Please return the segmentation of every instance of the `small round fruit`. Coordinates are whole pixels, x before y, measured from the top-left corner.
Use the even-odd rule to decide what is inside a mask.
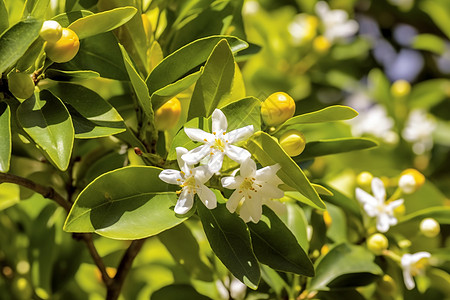
[[[57,21],[51,20],[49,20],[44,22],[39,34],[45,41],[54,43],[58,41],[62,36],[62,27]]]
[[[69,61],[75,57],[79,50],[80,44],[77,34],[73,30],[66,28],[62,28],[62,35],[60,39],[56,42],[52,43],[53,42],[47,42],[45,49],[47,55],[53,62],[61,63]]]
[[[401,189],[405,194],[409,194],[413,193],[419,189],[425,182],[425,176],[421,173],[415,169],[405,169],[400,175],[399,181],[398,184]]]
[[[270,126],[276,126],[284,122],[293,116],[295,112],[295,103],[293,99],[287,94],[283,92],[277,92],[270,95],[261,105],[261,112],[264,123]]]
[[[34,92],[35,88],[35,85],[32,79],[29,74],[17,72],[14,72],[9,74],[8,79],[8,84],[10,92],[17,98],[22,99],[26,99],[32,96]]]
[[[168,101],[155,111],[155,126],[157,130],[161,131],[168,130],[172,128],[177,124],[181,114],[181,104],[179,100],[175,97]]]
[[[370,172],[364,171],[358,174],[356,179],[357,183],[358,186],[364,189],[369,190],[371,186],[371,183],[374,177],[373,176]]]
[[[283,134],[280,138],[279,142],[284,151],[290,156],[296,156],[302,153],[305,148],[306,141],[304,136],[300,131],[294,129],[290,130],[289,130]]]
[[[407,96],[410,92],[411,90],[411,86],[409,82],[401,79],[394,82],[391,87],[391,94],[395,97],[399,98]]]
[[[440,226],[438,222],[435,219],[431,218],[426,218],[422,220],[420,224],[420,230],[423,235],[430,238],[435,237],[440,233]]]
[[[389,244],[387,239],[384,235],[380,233],[376,233],[371,236],[367,239],[367,246],[370,251],[376,255],[380,255],[384,252],[383,251],[387,249]]]

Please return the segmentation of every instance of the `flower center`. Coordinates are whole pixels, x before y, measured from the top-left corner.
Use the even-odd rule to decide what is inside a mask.
[[[216,150],[218,150],[222,152],[224,152],[226,144],[226,140],[225,142],[224,140],[220,138],[216,138],[213,146]]]
[[[180,187],[187,188],[189,193],[192,192],[195,194],[197,191],[197,187],[198,189],[199,185],[196,185],[195,177],[193,176],[188,176]]]
[[[253,186],[254,180],[253,178],[249,178],[247,176],[241,184],[240,187],[241,190],[254,190]]]

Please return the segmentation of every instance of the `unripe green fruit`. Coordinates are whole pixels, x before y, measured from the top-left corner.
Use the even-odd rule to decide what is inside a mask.
[[[383,251],[387,249],[389,244],[387,239],[383,234],[377,233],[370,236],[367,240],[367,246],[370,251],[376,255],[381,255]]]
[[[62,28],[62,35],[60,39],[56,42],[47,42],[45,49],[48,58],[57,63],[61,63],[69,61],[74,58],[78,51],[80,46],[80,42],[76,33],[70,29],[66,28]]]
[[[55,43],[56,42],[62,37],[62,29],[61,25],[57,22],[53,20],[49,20],[44,22],[40,32],[40,37],[49,42]]]
[[[304,135],[299,131],[292,129],[293,130],[289,130],[283,134],[280,138],[279,142],[284,151],[290,156],[296,156],[302,153],[305,148],[306,143]]]
[[[8,79],[8,84],[10,92],[17,98],[22,99],[26,99],[32,96],[34,92],[35,88],[35,85],[29,74],[16,72],[14,72],[9,74]]]
[[[295,112],[295,103],[293,99],[287,94],[283,92],[277,92],[270,95],[261,105],[261,113],[264,123],[270,126],[276,126],[284,122],[293,116]]]

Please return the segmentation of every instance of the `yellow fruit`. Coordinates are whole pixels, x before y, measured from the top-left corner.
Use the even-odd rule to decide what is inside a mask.
[[[356,179],[357,183],[357,185],[366,190],[370,190],[372,179],[373,181],[373,176],[370,172],[364,171],[364,172],[359,173]]]
[[[410,194],[416,191],[417,190],[424,184],[425,180],[425,176],[421,173],[415,169],[410,168],[403,171],[400,175],[399,183],[398,184],[399,186],[405,194]]]
[[[400,98],[406,96],[410,93],[411,87],[410,83],[408,81],[404,80],[398,80],[394,82],[391,87],[391,94],[395,97]]]
[[[45,49],[48,58],[57,63],[61,63],[69,61],[75,57],[79,50],[80,44],[77,34],[73,30],[66,28],[62,28],[62,35],[60,39],[56,42],[47,42]]]
[[[62,29],[61,25],[57,22],[53,20],[49,20],[44,22],[39,34],[40,34],[41,38],[42,38],[48,42],[56,42],[61,38],[62,34]]]
[[[155,115],[155,126],[157,130],[161,131],[170,129],[174,127],[177,123],[180,117],[181,113],[181,104],[179,100],[175,97],[166,102],[166,103],[156,110]]]
[[[280,138],[279,142],[284,151],[290,156],[296,156],[302,153],[305,147],[306,142],[303,134],[299,131],[292,129],[293,130],[289,130],[283,134]]]
[[[380,255],[384,252],[383,251],[387,249],[389,244],[387,239],[384,235],[380,233],[376,233],[371,236],[367,239],[367,246],[370,251],[376,255]]]
[[[275,126],[280,124],[284,122],[293,116],[295,112],[295,103],[293,99],[287,94],[283,92],[277,92],[270,95],[261,105],[261,112],[264,123],[270,126]]]
[[[33,95],[35,89],[35,85],[32,79],[29,74],[16,72],[14,72],[9,74],[8,79],[8,83],[10,92],[17,98],[23,99],[27,99]]]

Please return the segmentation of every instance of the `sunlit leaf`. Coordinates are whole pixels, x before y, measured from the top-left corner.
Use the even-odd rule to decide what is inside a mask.
[[[10,107],[4,102],[0,102],[0,140],[2,141],[0,144],[0,172],[8,172],[10,164],[11,152],[12,145],[11,130],[11,114]]]

